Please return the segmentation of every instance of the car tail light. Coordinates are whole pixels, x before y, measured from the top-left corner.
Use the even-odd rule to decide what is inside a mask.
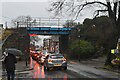
[[[53,60],[49,59],[48,62],[53,62]]]
[[[34,56],[37,56],[35,53]]]

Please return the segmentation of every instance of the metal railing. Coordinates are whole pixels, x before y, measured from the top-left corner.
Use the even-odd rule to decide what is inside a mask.
[[[50,18],[46,19],[48,18],[30,18],[32,19],[27,19],[23,21],[18,21],[17,24],[18,22],[17,26],[20,27],[58,27],[63,26],[66,22],[67,21],[69,20],[57,18],[54,19]]]

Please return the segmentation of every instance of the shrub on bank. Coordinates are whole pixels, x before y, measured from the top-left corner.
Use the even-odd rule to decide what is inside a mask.
[[[73,42],[70,44],[70,49],[72,53],[70,54],[71,55],[71,57],[77,57],[77,59],[86,59],[90,57],[93,56],[94,52],[95,51],[94,46],[89,42],[84,40],[80,40],[81,41],[77,40]],[[73,53],[73,54],[72,54]]]

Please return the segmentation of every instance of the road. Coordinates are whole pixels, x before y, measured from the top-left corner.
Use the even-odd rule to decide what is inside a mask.
[[[44,69],[43,65],[39,64],[35,61],[31,59],[30,66],[30,67],[34,69],[29,70],[29,69],[19,70],[18,69],[20,69],[20,67],[23,69],[23,67],[20,66],[22,66],[24,65],[25,68],[25,64],[23,63],[19,63],[16,67],[18,68],[16,71],[16,80],[68,80],[72,79],[75,80],[73,79],[78,80],[120,80],[120,78],[118,78],[120,75],[120,74],[112,73],[114,72],[109,72],[101,70],[96,70],[95,68],[95,70],[89,66],[87,66],[79,64],[74,64],[68,63],[68,69],[66,70],[54,69],[50,71],[44,71]],[[3,79],[1,80],[6,80],[6,76],[2,76]]]
[[[53,69],[49,71],[44,71],[44,66],[40,64],[39,64],[35,61],[32,60],[32,62],[30,64],[31,67],[33,67],[33,70],[24,71],[20,72],[18,71],[16,74],[16,78],[21,78],[22,80],[25,79],[25,80],[28,79],[44,79],[49,80],[54,79],[58,79],[58,78],[63,80],[67,80],[69,78],[79,78],[79,77],[83,78],[84,76],[76,74],[68,70],[54,69]]]

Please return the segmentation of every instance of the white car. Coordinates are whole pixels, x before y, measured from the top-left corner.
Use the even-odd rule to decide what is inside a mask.
[[[44,64],[44,70],[47,70],[45,69],[49,70],[53,68],[63,68],[65,71],[67,68],[67,61],[65,57],[61,54],[49,54],[46,58]]]

